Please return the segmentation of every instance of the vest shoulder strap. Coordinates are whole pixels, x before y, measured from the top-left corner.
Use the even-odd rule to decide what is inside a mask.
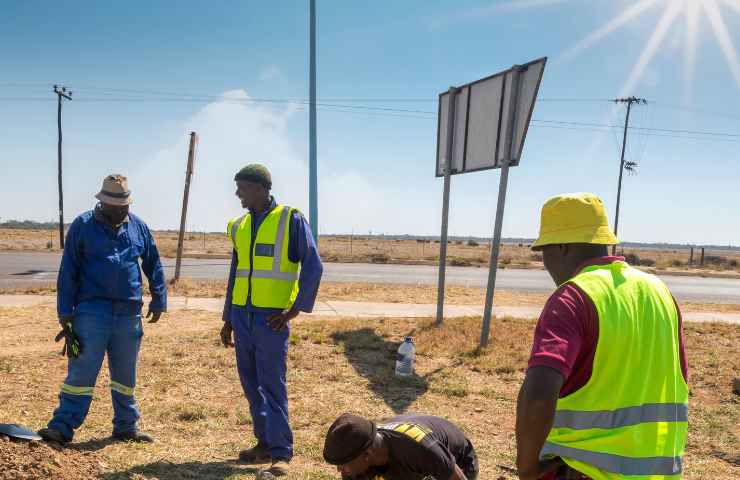
[[[235,247],[236,245],[236,233],[246,217],[251,214],[247,213],[230,221],[227,230],[227,234]]]

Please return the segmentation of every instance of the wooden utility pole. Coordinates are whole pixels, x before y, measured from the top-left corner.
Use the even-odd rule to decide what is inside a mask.
[[[180,277],[181,266],[183,246],[186,222],[190,185],[193,172],[193,166],[197,142],[198,138],[196,132],[190,132],[190,138],[185,183],[180,227],[178,241],[176,264],[173,282],[177,282]]]
[[[624,127],[623,140],[621,155],[619,175],[616,209],[614,227],[614,233],[616,237],[618,234],[618,229],[622,184],[623,175],[625,168],[625,154],[631,109],[633,104],[647,104],[646,99],[633,97],[622,98],[618,98],[613,101],[616,103],[627,103],[627,109]],[[612,249],[612,255],[615,255],[616,251],[616,245],[614,245]]]
[[[63,193],[62,170],[62,123],[61,119],[62,105],[62,99],[72,100],[72,91],[67,91],[65,87],[59,87],[54,84],[53,91],[58,97],[58,114],[57,118],[58,130],[58,185],[59,207],[59,237],[60,249],[64,249],[64,229],[63,206]]]

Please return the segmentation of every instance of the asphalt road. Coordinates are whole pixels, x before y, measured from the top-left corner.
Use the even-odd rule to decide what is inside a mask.
[[[438,271],[436,266],[357,264],[330,263],[325,265],[324,280],[332,282],[360,282],[383,283],[436,284]],[[55,281],[60,258],[59,254],[40,252],[0,252],[0,288],[9,288],[38,285]],[[678,301],[713,303],[740,304],[740,280],[681,276],[661,276]],[[527,292],[551,292],[554,287],[547,273],[540,270],[504,269],[498,272],[497,288]],[[229,260],[183,259],[182,276],[197,279],[224,279],[228,276]],[[447,283],[472,287],[485,287],[487,280],[487,268],[447,267]],[[164,259],[168,275],[172,275],[174,268],[174,259]]]

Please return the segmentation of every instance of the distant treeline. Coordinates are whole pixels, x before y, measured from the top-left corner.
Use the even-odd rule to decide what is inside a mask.
[[[692,247],[698,248],[702,247],[713,250],[740,250],[740,246],[700,245],[695,245],[664,243],[652,243],[624,242],[619,245],[623,248],[644,248],[666,250],[688,249]],[[39,222],[28,220],[8,220],[0,223],[0,228],[17,229],[57,230],[58,222]],[[363,235],[353,234],[355,238],[395,240],[418,240],[439,241],[439,236],[409,235],[394,235],[372,234]],[[491,237],[477,237],[449,236],[449,242],[463,242],[472,241],[481,244],[487,244],[491,242]],[[535,239],[525,238],[504,238],[501,243],[510,244],[520,244],[524,246],[530,245]],[[349,237],[351,234],[321,234],[322,237]],[[178,230],[157,230],[161,232],[176,233]]]
[[[13,229],[23,229],[54,230],[58,229],[58,222],[39,222],[28,220],[8,220],[4,222],[0,222],[0,228]]]
[[[724,245],[699,245],[659,243],[622,242],[619,247],[626,248],[636,248],[666,250],[687,250],[692,247],[697,248],[705,248],[708,250],[717,250],[740,251],[740,246]],[[354,238],[396,240],[422,240],[439,242],[440,237],[431,235],[387,235],[381,234],[363,235],[354,233]],[[488,237],[464,236],[448,236],[449,242],[467,242],[472,241],[481,245],[490,244],[492,238]],[[503,244],[529,246],[535,241],[531,238],[521,238],[514,237],[510,238],[504,238],[501,240]],[[352,234],[322,234],[321,237],[348,237]]]

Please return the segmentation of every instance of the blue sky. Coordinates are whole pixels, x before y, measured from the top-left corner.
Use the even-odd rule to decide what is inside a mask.
[[[320,232],[439,234],[442,181],[434,178],[437,96],[442,91],[544,55],[549,59],[520,167],[512,168],[503,234],[510,237],[536,237],[541,203],[553,194],[591,190],[604,198],[613,219],[621,130],[581,124],[620,125],[625,111],[603,100],[630,93],[649,99],[650,105],[633,107],[632,126],[651,130],[631,130],[627,159],[639,162],[639,174],[625,177],[620,233],[623,240],[739,244],[740,68],[730,45],[740,49],[740,0],[575,0],[350,2],[318,0],[318,98],[321,105],[350,105],[354,108],[319,106],[318,119]],[[275,196],[307,212],[308,115],[302,102],[308,95],[308,2],[296,1],[166,2],[56,2],[4,1],[0,30],[0,218],[48,220],[56,218],[56,103],[50,85],[60,83],[74,90],[74,100],[64,104],[65,219],[92,207],[103,176],[113,171],[128,174],[135,199],[133,210],[158,229],[178,226],[189,130],[200,134],[188,223],[190,229],[220,230],[239,210],[232,184],[233,173],[245,163],[262,162],[273,170]],[[488,171],[453,177],[450,226],[452,235],[491,236],[499,172]],[[570,55],[582,40],[630,8],[637,11],[642,4],[645,10],[591,45]],[[694,75],[686,74],[688,11],[695,11],[697,20]],[[640,76],[631,75],[662,20],[669,26]],[[698,131],[736,135],[699,135]]]

